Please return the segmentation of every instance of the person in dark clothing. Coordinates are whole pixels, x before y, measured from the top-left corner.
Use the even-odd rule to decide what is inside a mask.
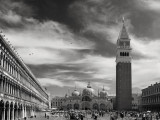
[[[124,116],[124,115],[121,111],[120,116],[123,120]]]
[[[80,114],[80,119],[83,120],[84,116],[83,114]]]
[[[46,117],[46,112],[45,114],[45,119]]]

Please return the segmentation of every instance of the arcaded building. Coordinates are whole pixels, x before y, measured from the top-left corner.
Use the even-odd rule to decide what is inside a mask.
[[[36,111],[39,110],[47,109],[49,105],[49,97],[47,93],[43,88],[31,71],[20,58],[15,52],[14,49],[12,49],[11,45],[7,43],[2,35],[0,35],[0,120],[15,120],[29,117],[34,116]]]
[[[131,58],[131,54],[130,39],[128,34],[126,28],[124,21],[123,20],[123,25],[118,39],[117,42],[117,46],[116,63],[116,106],[117,110],[131,110],[132,106],[132,79]]]
[[[160,111],[160,83],[156,83],[153,85],[151,85],[144,89],[142,89],[142,110],[147,111],[147,110],[152,111]]]
[[[75,90],[73,91],[71,96],[66,95],[64,98],[65,98],[62,103],[63,109],[68,110],[72,109],[77,110],[103,110],[108,111],[106,110],[111,110],[113,109],[113,105],[112,100],[111,98],[110,100],[107,94],[107,91],[103,88],[96,96],[95,91],[91,86],[90,83],[89,83],[86,88],[83,89],[82,93],[80,93],[75,87]]]

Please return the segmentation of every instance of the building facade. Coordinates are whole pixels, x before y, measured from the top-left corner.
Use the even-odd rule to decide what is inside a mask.
[[[98,92],[98,95],[95,95],[95,93],[94,89],[91,87],[90,82],[87,87],[83,89],[83,91],[84,92],[80,93],[79,92],[75,87],[75,90],[73,91],[71,96],[68,96],[66,93],[65,97],[59,97],[58,99],[56,98],[53,99],[54,102],[53,107],[54,105],[57,106],[55,105],[62,107],[62,109],[67,110],[72,110],[70,109],[79,110],[103,110],[107,111],[108,110],[112,110],[113,108],[113,104],[112,99],[110,99],[107,95],[107,93],[105,89],[103,87],[102,91]]]
[[[51,101],[51,108],[56,108],[60,110],[63,109],[63,105],[65,100],[65,97],[59,97],[58,96],[54,97]]]
[[[140,107],[141,103],[140,104],[141,95],[139,94],[134,94],[136,93],[132,94],[132,110],[136,111],[140,111]]]
[[[20,118],[23,118],[33,116],[36,110],[44,109],[48,108],[48,97],[49,97],[45,90],[42,88],[40,84],[30,70],[18,56],[11,47],[5,40],[3,36],[1,34],[0,36],[0,120],[16,120]]]
[[[132,74],[131,67],[131,54],[130,39],[127,32],[124,21],[123,20],[123,25],[118,39],[117,42],[117,46],[116,63],[116,106],[117,110],[131,110],[132,106],[132,77],[131,72]]]
[[[160,83],[156,83],[153,85],[151,85],[144,89],[142,89],[142,110],[147,111],[160,111]]]

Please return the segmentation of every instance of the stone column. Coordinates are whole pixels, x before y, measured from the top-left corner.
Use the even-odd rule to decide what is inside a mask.
[[[16,112],[15,116],[16,114],[16,119],[18,119],[18,105],[16,111]]]
[[[3,83],[4,81],[3,92],[7,91],[6,90],[6,82],[4,76],[3,77]]]
[[[22,106],[22,118],[24,118],[24,106]]]
[[[31,116],[33,116],[33,107],[31,107]]]
[[[13,94],[15,97],[15,84],[13,87]]]
[[[13,88],[14,86],[12,82],[12,95],[14,95]]]
[[[14,120],[14,108],[12,108],[12,116],[11,120]]]
[[[2,120],[5,120],[5,108],[2,108],[3,112],[2,113]]]
[[[18,118],[21,118],[21,108],[19,108],[18,111]]]
[[[26,105],[24,111],[24,116],[27,117],[27,114]]]
[[[3,79],[1,77],[1,81],[0,79],[1,83],[0,88],[1,86],[0,91],[1,92],[3,92]]]
[[[8,120],[10,120],[10,105],[9,103],[7,114]]]
[[[7,92],[7,83],[5,78],[4,81],[5,79],[4,91]]]
[[[21,118],[23,118],[23,107],[21,107],[20,114],[21,112],[20,117]]]
[[[31,108],[30,112],[31,110],[31,116],[33,116],[33,108]]]
[[[8,93],[10,94],[10,92],[11,86],[9,81],[9,85],[8,83],[9,87]]]

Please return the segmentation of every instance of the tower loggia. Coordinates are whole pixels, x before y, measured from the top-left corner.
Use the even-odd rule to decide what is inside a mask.
[[[124,20],[123,21],[123,25],[118,38],[117,43],[116,63],[116,106],[117,110],[131,110],[132,98],[132,77],[131,58],[131,54],[130,39],[128,34],[126,28]]]

